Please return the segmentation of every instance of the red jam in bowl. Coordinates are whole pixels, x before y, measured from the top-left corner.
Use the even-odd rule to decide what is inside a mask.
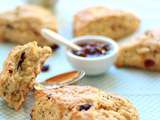
[[[111,45],[109,43],[98,41],[89,41],[85,42],[77,43],[77,46],[78,44],[81,48],[82,46],[82,49],[78,51],[72,51],[72,53],[78,56],[83,57],[97,57],[106,55],[110,52],[111,48]]]

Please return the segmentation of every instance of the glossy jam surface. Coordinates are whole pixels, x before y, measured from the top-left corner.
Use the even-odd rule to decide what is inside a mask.
[[[79,51],[72,51],[73,53],[74,54],[81,57],[97,57],[107,55],[111,49],[111,45],[109,43],[97,41],[88,41],[86,42],[82,42],[77,44],[83,48]]]

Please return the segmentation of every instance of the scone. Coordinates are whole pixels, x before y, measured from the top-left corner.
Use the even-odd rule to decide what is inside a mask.
[[[119,39],[123,38],[133,33],[138,29],[140,22],[139,18],[132,13],[131,12],[116,10],[114,10],[107,8],[99,6],[100,7],[92,7],[81,11],[77,13],[74,17],[74,33],[76,36],[87,35],[103,35],[111,38],[116,40]]]
[[[41,28],[48,28],[54,31],[57,31],[57,24],[55,18],[50,11],[38,6],[28,5],[21,5],[23,6],[18,6],[15,10],[6,12],[0,14],[0,42],[1,40],[1,39],[20,44],[25,44],[32,41],[37,41],[38,44],[42,46],[46,45],[53,46],[51,45],[55,45],[44,38],[42,36],[40,33]]]
[[[14,110],[19,110],[21,107],[26,98],[27,95],[31,89],[32,89],[35,82],[35,79],[38,73],[40,73],[41,69],[42,66],[46,59],[50,56],[52,51],[51,50],[49,47],[42,47],[44,48],[38,47],[36,42],[31,42],[33,43],[29,43],[23,46],[18,46],[13,49],[10,53],[8,57],[5,62],[2,72],[0,74],[0,95],[7,103],[9,107],[16,109]]]
[[[137,111],[135,107],[127,100],[119,96],[113,94],[107,93],[104,92],[96,88],[87,86],[64,86],[66,87],[61,87],[61,88],[38,91],[36,95],[36,102],[32,110],[31,116],[33,120],[139,120],[139,116]]]
[[[118,56],[116,62],[116,66],[121,67],[134,67],[149,70],[160,71],[160,34],[157,33],[159,32],[153,31],[149,31],[137,39],[136,41],[127,43],[121,46],[119,50]]]

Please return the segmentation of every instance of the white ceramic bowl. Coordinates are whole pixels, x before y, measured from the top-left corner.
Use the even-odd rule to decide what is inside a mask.
[[[101,36],[83,36],[79,37],[77,37],[71,41],[75,43],[79,43],[86,41],[100,41],[108,43],[111,45],[111,50],[107,55],[91,58],[81,57],[73,54],[71,50],[69,49],[67,49],[67,57],[72,66],[78,70],[82,70],[86,72],[87,75],[96,75],[104,73],[114,64],[117,54],[118,50],[118,46],[116,42],[109,38],[108,38]]]

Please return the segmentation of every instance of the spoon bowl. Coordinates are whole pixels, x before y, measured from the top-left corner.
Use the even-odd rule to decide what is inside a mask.
[[[72,71],[64,73],[63,73],[50,78],[40,83],[35,84],[34,87],[36,90],[48,89],[61,87],[74,84],[80,80],[85,76],[85,72],[83,71]]]

